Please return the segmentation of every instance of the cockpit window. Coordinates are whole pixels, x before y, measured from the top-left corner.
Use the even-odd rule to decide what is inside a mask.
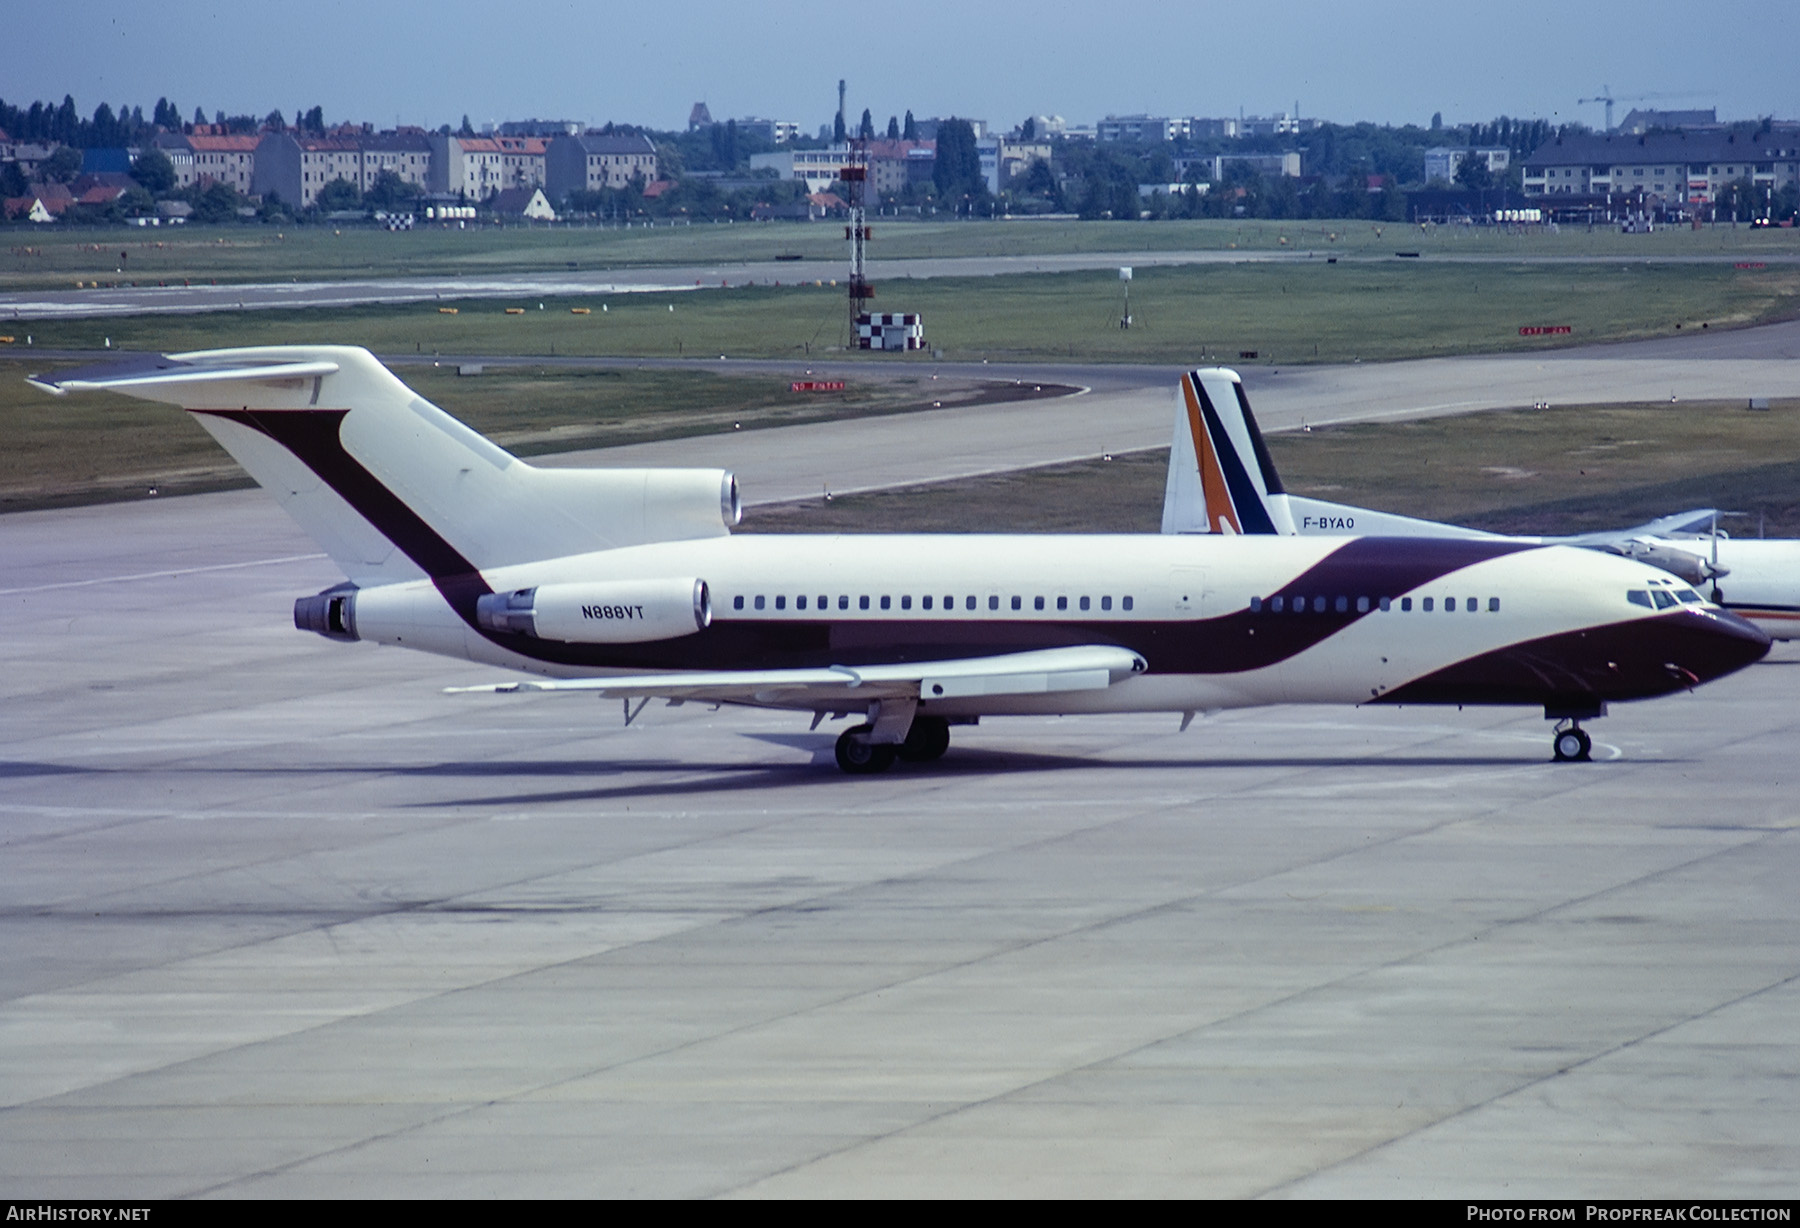
[[[1665,589],[1658,588],[1650,591],[1657,609],[1664,609],[1671,608],[1678,604],[1674,596]]]
[[[1653,608],[1649,593],[1644,590],[1632,590],[1627,593],[1627,598],[1631,603],[1640,605],[1646,608]]]
[[[1694,590],[1690,588],[1676,589],[1676,595],[1679,601],[1685,604],[1694,603],[1704,603],[1704,599]]]

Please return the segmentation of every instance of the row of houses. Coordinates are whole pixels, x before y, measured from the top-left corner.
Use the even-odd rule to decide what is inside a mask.
[[[189,134],[161,133],[152,142],[173,164],[178,188],[206,182],[222,182],[249,196],[271,196],[302,208],[313,206],[324,186],[340,179],[367,193],[386,172],[426,193],[484,201],[508,189],[541,189],[554,200],[574,190],[618,189],[636,181],[647,183],[659,178],[656,145],[648,136],[590,133],[543,136],[457,136],[408,127],[380,133],[348,128],[318,135],[289,131],[242,135],[219,132],[202,125]]]
[[[899,194],[912,184],[930,181],[936,168],[936,137],[916,139],[876,139],[866,142],[870,191],[882,197]],[[818,150],[787,150],[750,156],[751,170],[774,170],[779,178],[803,181],[809,194],[831,192],[849,155],[847,145]],[[1048,141],[1018,141],[991,135],[977,137],[976,150],[988,190],[997,195],[1037,161],[1050,162],[1053,150]]]
[[[1325,121],[1285,113],[1279,116],[1224,118],[1155,116],[1148,115],[1108,116],[1095,125],[1094,138],[1101,143],[1144,143],[1174,141],[1188,139],[1237,139],[1307,133],[1316,129]]]

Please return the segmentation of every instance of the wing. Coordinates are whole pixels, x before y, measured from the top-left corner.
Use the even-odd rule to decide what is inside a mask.
[[[859,707],[882,700],[935,700],[990,695],[1038,694],[1103,689],[1147,669],[1147,662],[1136,653],[1113,645],[1067,647],[944,661],[798,669],[667,673],[554,680],[525,680],[447,689],[447,693],[575,692],[610,697],[645,697],[816,710]]]
[[[1667,537],[1679,534],[1699,534],[1712,532],[1722,513],[1712,508],[1700,508],[1659,518],[1638,526],[1581,535],[1565,539],[1566,544],[1590,546],[1603,546],[1636,538],[1652,538]]]

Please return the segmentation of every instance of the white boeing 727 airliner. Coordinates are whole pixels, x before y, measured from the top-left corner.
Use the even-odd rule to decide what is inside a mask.
[[[1200,710],[1282,703],[1532,704],[1557,721],[1556,757],[1585,758],[1589,739],[1575,722],[1603,714],[1607,703],[1685,690],[1763,657],[1768,637],[1644,563],[1506,541],[1034,535],[731,536],[739,506],[734,478],[722,470],[539,469],[513,457],[415,394],[361,348],[273,347],[170,355],[34,379],[47,390],[104,389],[185,406],[344,569],[349,582],[296,602],[295,625],[333,638],[394,644],[524,671],[540,678],[476,689],[575,691],[637,699],[731,703],[866,719],[838,737],[837,762],[851,773],[942,755],[952,726],[987,715]],[[1648,591],[1669,593],[1666,608],[1637,600]]]
[[[1526,544],[1583,546],[1649,562],[1706,589],[1709,600],[1751,622],[1776,640],[1800,636],[1800,541],[1789,539],[1734,539],[1716,531],[1717,514],[1708,509],[1674,515],[1634,528],[1563,537],[1510,538],[1489,532],[1287,494],[1274,467],[1236,372],[1221,368],[1195,372],[1183,379],[1178,399],[1162,526],[1165,533],[1237,533],[1331,537],[1371,535],[1521,542]]]

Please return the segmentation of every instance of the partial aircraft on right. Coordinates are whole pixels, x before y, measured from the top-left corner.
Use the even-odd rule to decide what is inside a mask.
[[[1500,534],[1287,494],[1262,438],[1237,371],[1212,367],[1183,375],[1177,404],[1162,523],[1163,533],[1270,534],[1274,535],[1418,537],[1505,540]],[[1708,585],[1710,600],[1749,620],[1775,640],[1800,637],[1800,539],[1734,539],[1717,530],[1717,511],[1701,508],[1626,529],[1565,537],[1512,539],[1538,544],[1576,545],[1625,556],[1658,566],[1696,585]],[[1650,599],[1674,600],[1657,591]]]

